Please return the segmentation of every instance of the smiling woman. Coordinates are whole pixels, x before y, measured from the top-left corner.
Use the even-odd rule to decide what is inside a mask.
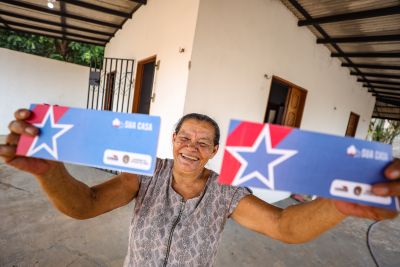
[[[180,180],[182,175],[186,176],[183,180],[192,182],[197,181],[199,176],[203,173],[204,165],[218,152],[219,134],[219,128],[215,121],[204,115],[192,113],[185,116],[181,119],[176,128],[173,137],[173,152],[175,164],[174,165],[174,171],[175,179]]]
[[[71,176],[62,163],[34,158],[16,156],[15,151],[21,133],[36,137],[40,131],[27,121],[31,115],[31,111],[23,109],[15,113],[15,120],[9,124],[10,133],[5,140],[6,144],[0,145],[0,155],[9,165],[34,175],[56,208],[71,217],[78,219],[89,219],[128,204],[131,200],[136,199],[130,230],[128,250],[124,266],[212,266],[215,260],[218,246],[226,221],[231,218],[244,227],[272,238],[288,243],[299,243],[311,240],[338,223],[348,215],[377,219],[393,218],[398,214],[392,211],[325,199],[319,199],[299,205],[289,207],[284,210],[270,205],[253,196],[249,190],[245,188],[217,184],[218,174],[206,168],[206,163],[217,154],[219,146],[219,128],[215,121],[205,115],[197,114],[188,114],[180,120],[173,135],[173,159],[157,159],[155,173],[151,176],[122,173],[101,184],[90,187]],[[386,168],[385,174],[393,182],[375,185],[372,190],[375,194],[383,196],[391,195],[400,196],[400,185],[395,180],[400,178],[400,161],[396,161]]]

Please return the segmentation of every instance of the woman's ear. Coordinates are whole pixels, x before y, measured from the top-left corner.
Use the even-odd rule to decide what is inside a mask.
[[[219,145],[215,145],[213,149],[212,155],[211,155],[210,159],[211,159],[215,156],[218,151],[219,147]]]

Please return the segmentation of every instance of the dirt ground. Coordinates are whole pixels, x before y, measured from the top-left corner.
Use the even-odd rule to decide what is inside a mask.
[[[129,222],[134,203],[90,220],[80,221],[69,218],[53,208],[32,176],[15,170],[1,163],[0,168],[0,266],[122,266],[127,247]],[[249,231],[230,221],[226,225],[215,266],[271,266],[275,267],[296,266],[375,266],[366,246],[366,231],[371,221],[359,219],[349,218],[335,228],[310,243],[299,245],[287,245]],[[400,218],[392,221],[385,221],[376,225],[371,233],[371,242],[380,266],[400,266]],[[87,184],[92,185],[105,180],[111,175],[96,169],[78,166],[68,166],[71,173]],[[285,201],[280,205],[286,205],[290,201]]]

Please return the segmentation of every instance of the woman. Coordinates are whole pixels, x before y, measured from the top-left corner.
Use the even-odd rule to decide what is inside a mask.
[[[216,184],[218,174],[205,168],[206,163],[217,154],[219,143],[219,128],[215,121],[205,115],[197,114],[189,114],[181,118],[172,137],[173,145],[173,160],[165,160],[157,159],[156,170],[152,177],[123,173],[112,178],[108,181],[99,185],[89,187],[72,177],[61,163],[39,159],[15,156],[15,150],[20,134],[24,133],[34,136],[38,133],[37,129],[25,121],[32,114],[27,110],[20,110],[15,113],[16,120],[10,123],[10,133],[7,138],[7,144],[0,146],[0,155],[11,165],[21,170],[32,173],[45,191],[56,208],[75,219],[85,219],[94,217],[124,205],[136,197],[136,203],[130,229],[129,247],[124,266],[211,266],[214,261],[221,234],[227,219],[231,218],[246,228],[288,243],[299,243],[309,241],[341,221],[348,215],[377,219],[393,218],[398,214],[392,211],[325,199],[318,199],[308,203],[289,207],[283,210],[268,204],[253,196],[248,189]],[[400,195],[400,185],[398,181],[374,186],[373,193],[380,195]],[[389,179],[398,179],[400,175],[400,162],[394,162],[384,172]]]

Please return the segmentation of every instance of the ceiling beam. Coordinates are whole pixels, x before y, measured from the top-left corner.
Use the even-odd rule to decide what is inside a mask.
[[[400,94],[398,93],[387,92],[377,91],[370,91],[370,90],[368,91],[374,94],[372,95],[380,95],[395,96],[400,97]]]
[[[364,84],[363,83],[363,87],[366,88],[371,88],[372,90],[377,89],[381,89],[395,91],[400,91],[400,87],[398,88],[391,87],[381,86],[372,86]]]
[[[386,81],[373,80],[361,79],[360,78],[356,80],[359,82],[367,82],[373,84],[378,84],[395,85],[400,85],[400,82],[396,82]]]
[[[379,108],[378,109],[375,105],[375,110],[380,113],[387,114],[396,115],[400,116],[400,113],[398,112],[394,112],[395,110],[400,108],[400,107],[396,107],[390,108],[386,110],[383,110]],[[379,109],[379,111],[377,110]]]
[[[135,7],[134,7],[130,14],[129,18],[131,18],[132,18],[134,13],[143,5],[146,5],[147,4],[147,0],[142,0],[144,1],[134,1],[132,2],[136,2],[140,4]],[[125,18],[123,22],[122,21],[121,25],[124,25],[128,19],[128,18]],[[115,35],[118,30],[119,29],[115,29],[114,34]],[[112,37],[109,37],[108,42],[110,41]]]
[[[400,79],[400,75],[389,74],[375,73],[364,73],[363,71],[363,75],[367,77],[376,77],[383,78],[396,79]],[[356,72],[351,71],[350,74],[351,75],[359,76],[360,74]]]
[[[60,17],[61,21],[61,25],[62,23],[63,25],[61,28],[63,38],[64,38],[67,36],[65,35],[66,31],[66,20],[64,15],[60,15],[62,16]],[[63,0],[59,0],[60,4],[60,12],[62,12],[62,14],[65,14],[66,12],[65,1]]]
[[[58,16],[65,16],[65,17],[86,22],[104,26],[108,27],[121,29],[122,27],[121,25],[102,21],[77,15],[71,14],[63,13],[60,11],[53,10],[43,7],[31,4],[24,2],[13,0],[0,0],[0,2],[3,2],[7,4],[25,8],[41,12]]]
[[[67,25],[62,23],[52,21],[24,15],[6,11],[0,10],[0,15],[4,15],[10,17],[36,22],[48,25],[62,27]],[[84,32],[96,34],[105,36],[109,37],[113,37],[114,35],[115,34],[107,32],[101,31],[99,31],[82,27],[72,25],[68,25],[68,28]]]
[[[327,16],[310,19],[307,19],[298,21],[298,26],[303,26],[320,24],[336,22],[367,18],[400,14],[400,6],[396,6],[392,7],[388,7],[376,9],[361,11],[347,13]]]
[[[377,100],[382,101],[380,100],[385,100],[381,102],[383,102],[387,104],[395,105],[396,106],[400,106],[400,102],[396,103],[389,103],[384,101],[387,100],[393,100],[396,98],[392,98],[383,96],[377,96]]]
[[[17,32],[28,34],[29,34],[39,35],[47,37],[52,38],[63,40],[63,39],[66,40],[83,43],[90,44],[90,45],[103,46],[106,44],[102,43],[98,43],[82,40],[68,37],[66,38],[62,38],[61,36],[57,36],[46,34],[34,32],[26,30],[15,29],[11,29],[1,26],[0,27],[0,28],[12,31]]]
[[[355,36],[337,37],[321,38],[317,38],[317,43],[320,44],[342,43],[350,43],[371,42],[381,42],[396,41],[400,41],[400,34],[395,34],[391,35],[385,35],[365,36]]]
[[[384,119],[388,120],[392,120],[399,121],[400,119],[400,118],[393,118],[376,115],[373,115],[372,118]]]
[[[61,0],[64,2],[73,5],[89,9],[104,13],[108,14],[125,18],[129,18],[130,17],[130,13],[128,13],[112,9],[108,8],[102,6],[89,3],[81,1],[73,0]]]
[[[312,19],[311,15],[309,14],[297,0],[288,0],[291,4],[299,13],[303,15],[305,19]],[[321,26],[317,24],[312,26],[326,39],[330,39],[330,37]],[[339,53],[344,53],[341,49],[336,43],[332,43],[331,46]],[[354,64],[349,57],[345,57],[343,58],[347,63],[348,64]],[[365,78],[360,70],[356,67],[354,67],[354,69],[361,77]]]
[[[130,0],[131,2],[135,2],[140,4],[145,5],[147,4],[147,0]]]
[[[364,68],[381,69],[399,70],[400,70],[400,66],[392,66],[386,65],[368,64],[356,64],[342,63],[341,66],[345,67],[360,68]]]
[[[12,28],[8,25],[7,21],[0,16],[0,23],[4,24],[5,27],[9,29],[10,29]]]
[[[392,112],[378,111],[377,112],[381,113],[379,114],[390,115],[395,115],[400,116],[400,113]]]
[[[26,24],[17,22],[14,22],[8,21],[9,26],[10,25],[36,30],[42,31],[50,33],[61,34],[65,40],[66,36],[65,35],[81,38],[87,39],[89,40],[101,42],[105,44],[106,42],[107,44],[108,39],[106,39],[98,38],[80,34],[72,33],[66,33],[65,31],[45,28],[43,27]],[[41,35],[41,33],[40,33],[36,33],[34,34]],[[14,30],[14,27],[13,29],[10,30]]]
[[[375,108],[388,108],[392,109],[395,108],[400,109],[400,107],[392,106],[387,106],[379,105],[375,105]]]
[[[400,101],[396,101],[395,99],[382,96],[377,96],[376,99],[377,100],[385,103],[394,105],[399,106],[400,106]]]
[[[347,52],[343,53],[331,53],[331,57],[368,57],[368,58],[372,57],[387,58],[399,58],[400,56],[400,52]]]

